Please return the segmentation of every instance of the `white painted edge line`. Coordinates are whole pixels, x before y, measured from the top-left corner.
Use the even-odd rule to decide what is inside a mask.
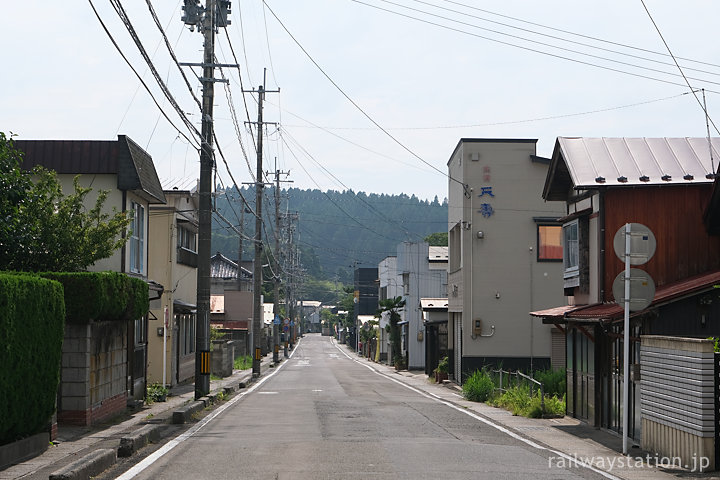
[[[154,463],[157,460],[169,452],[184,441],[196,434],[210,422],[227,409],[261,386],[266,381],[271,378],[280,371],[287,362],[283,362],[269,374],[261,378],[249,388],[240,393],[218,408],[195,425],[185,432],[176,438],[168,442],[159,449],[128,470],[122,475],[115,480],[128,480],[132,479]],[[287,360],[291,359],[300,343],[299,339],[289,356]]]
[[[491,426],[515,439],[520,441],[536,449],[547,451],[561,457],[578,466],[586,468],[595,472],[611,480],[623,480],[622,478],[615,476],[588,463],[582,461],[567,454],[541,445],[510,430],[505,427],[475,413],[451,403],[432,393],[423,391],[394,378],[378,370],[372,366],[361,362],[349,355],[333,340],[335,347],[349,359],[362,366],[366,367],[374,373],[400,385],[420,395],[433,400],[457,411],[465,414],[489,426]]]

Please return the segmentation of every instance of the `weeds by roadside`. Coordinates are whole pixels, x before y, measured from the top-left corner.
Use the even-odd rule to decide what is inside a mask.
[[[504,408],[516,415],[532,418],[538,418],[549,415],[564,415],[566,407],[565,398],[565,370],[554,371],[550,370],[535,372],[535,379],[543,383],[545,394],[544,403],[539,390],[532,391],[528,383],[515,381],[509,386],[507,376],[503,383],[503,389],[499,388],[499,377],[484,369],[475,371],[463,384],[463,394],[466,399],[477,402],[485,402],[493,406]]]

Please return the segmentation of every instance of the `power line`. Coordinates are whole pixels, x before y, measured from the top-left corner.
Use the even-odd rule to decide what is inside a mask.
[[[199,145],[196,139],[191,139],[177,127],[162,108],[148,86],[123,52],[112,35],[102,19],[92,1],[93,0],[88,0],[91,7],[95,15],[109,39],[120,55],[136,76],[143,86],[159,110],[173,128],[177,131],[179,135],[186,139],[188,143],[192,144],[195,148],[199,150]],[[191,129],[191,133],[198,134],[197,129]]]
[[[627,75],[672,85],[679,86],[685,86],[685,84],[637,73],[625,71],[617,68],[602,65],[570,57],[552,53],[529,47],[519,45],[509,42],[481,35],[438,23],[416,17],[374,5],[358,0],[350,0],[350,1],[372,8],[406,18],[438,27],[489,41],[559,59],[565,60],[580,64]],[[720,93],[720,91],[712,90],[706,90],[712,93]],[[666,73],[670,76],[675,74]]]
[[[643,6],[660,37],[662,41],[676,65],[687,85],[690,90],[703,111],[707,119],[713,126],[720,135],[720,131],[710,116],[705,106],[698,97],[694,88],[690,84],[688,79],[677,61],[663,35],[648,9],[644,1],[645,0],[640,0]]]
[[[439,169],[421,157],[401,142],[389,132],[386,130],[358,105],[322,68],[299,42],[279,18],[265,0],[263,0],[263,3],[294,42],[315,66],[340,93],[360,112],[381,131],[398,145],[416,158],[427,165],[431,168],[452,181],[454,181],[466,187],[461,181],[456,179],[447,173]]]

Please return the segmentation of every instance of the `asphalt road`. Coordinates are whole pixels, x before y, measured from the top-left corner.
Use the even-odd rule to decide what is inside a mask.
[[[246,392],[231,399],[181,436],[165,444],[119,478],[152,479],[363,479],[546,479],[604,478],[593,471],[578,467],[560,468],[547,451],[504,431],[458,407],[449,406],[442,397],[452,401],[453,391],[438,386],[439,396],[429,395],[407,386],[387,374],[375,371],[369,363],[349,353],[345,346],[336,346],[329,337],[308,335],[298,344],[290,358]]]

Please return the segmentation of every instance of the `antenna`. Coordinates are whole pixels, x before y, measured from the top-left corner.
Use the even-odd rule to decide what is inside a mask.
[[[707,135],[711,165],[711,175],[708,175],[708,178],[715,178],[716,174],[714,166],[713,152],[710,134],[709,121],[709,116],[706,103],[705,89],[703,87],[702,91],[703,101],[703,109],[705,114],[706,120]]]

